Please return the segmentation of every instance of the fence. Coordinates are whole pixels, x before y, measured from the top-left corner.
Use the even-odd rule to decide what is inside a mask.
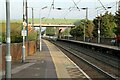
[[[22,51],[22,43],[11,43],[10,49],[11,48],[10,50],[12,58],[12,63],[18,61],[22,60],[21,59]],[[36,44],[37,46],[36,41],[29,41],[25,43],[26,49],[26,56],[28,56],[33,55],[36,51],[37,49]],[[5,56],[6,50],[6,46],[4,43],[2,46],[2,68],[4,71],[5,67]]]

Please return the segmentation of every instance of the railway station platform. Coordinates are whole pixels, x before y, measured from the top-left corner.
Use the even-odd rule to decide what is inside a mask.
[[[62,80],[66,79],[70,80],[74,79],[79,80],[85,79],[85,80],[89,78],[89,76],[81,69],[70,59],[63,53],[60,49],[50,42],[46,40],[43,40],[42,45],[42,51],[40,52],[35,52],[37,53],[31,56],[26,57],[26,59],[25,63],[14,63],[12,66],[12,76],[13,80],[17,78],[22,79],[32,79],[30,80],[37,78],[39,80],[39,78],[46,79],[50,80],[48,79],[54,80],[52,79],[60,80],[58,79]]]

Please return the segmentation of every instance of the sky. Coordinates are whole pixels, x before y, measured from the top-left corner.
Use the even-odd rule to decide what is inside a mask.
[[[54,6],[56,8],[62,8],[62,10],[54,10],[52,8],[50,12],[50,9],[51,5],[53,1],[53,0],[27,0],[28,2],[28,7],[33,7],[34,9],[34,16],[35,18],[39,18],[39,17],[40,13],[41,15],[42,17],[51,18],[64,18],[69,19],[67,18],[72,19],[84,19],[86,14],[85,10],[80,9],[83,8],[88,7],[88,19],[92,19],[96,17],[97,15],[97,11],[99,15],[100,14],[105,12],[105,10],[101,5],[99,1],[99,0],[54,0]],[[10,0],[10,16],[11,20],[14,19],[20,19],[22,20],[23,9],[22,5],[23,7],[23,0]],[[106,7],[111,7],[111,9],[108,9],[108,11],[113,13],[114,14],[117,8],[116,2],[119,0],[100,0],[103,4]],[[5,20],[5,12],[6,14],[5,9],[6,11],[5,5],[6,7],[5,2],[5,0],[0,0],[0,20]],[[28,8],[28,17],[31,18],[31,8]],[[47,8],[43,10],[41,10],[41,14],[40,12],[40,9],[45,6],[47,6]],[[77,8],[78,6],[80,10],[78,10],[73,2],[73,1],[77,4]],[[71,7],[76,7],[71,9],[73,10],[69,11],[69,9]]]

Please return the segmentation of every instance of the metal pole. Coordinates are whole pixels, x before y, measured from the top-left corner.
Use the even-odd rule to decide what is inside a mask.
[[[25,13],[26,17],[26,25],[27,23],[26,28],[27,32],[26,41],[28,38],[28,11],[27,7],[28,9],[27,4],[27,0],[25,2],[25,7],[26,15]]]
[[[68,41],[69,39],[69,26],[68,28]]]
[[[100,43],[100,19],[98,17],[98,43]],[[97,17],[98,15],[98,9],[97,11]]]
[[[116,0],[116,12],[118,9],[118,2]]]
[[[34,27],[34,12],[32,7],[32,27]]]
[[[88,6],[86,9],[86,22],[88,19]]]
[[[46,36],[46,28],[45,30],[45,38]]]
[[[120,9],[120,0],[119,0],[118,5],[118,12]]]
[[[23,36],[23,40],[22,53],[22,63],[26,62],[25,61],[25,36]],[[24,27],[23,30],[25,30]]]
[[[86,33],[85,35],[86,31],[87,30],[85,30],[87,26],[88,14],[88,8],[87,7],[83,9],[86,9],[86,19],[84,25],[84,41],[86,41],[86,36],[85,38]]]
[[[43,50],[42,49],[42,45],[41,34],[41,8],[40,10],[40,32],[39,33],[40,43],[39,47],[40,47],[39,51]]]
[[[22,63],[24,63],[25,59],[25,36],[23,36],[23,40],[22,49]],[[26,14],[25,9],[25,4],[24,0],[23,1],[23,30],[25,30],[26,22],[25,23],[26,17],[25,12]]]
[[[39,13],[40,23],[40,31],[39,34],[40,42],[39,46],[40,44],[39,48],[40,46],[40,51],[42,51],[42,45],[41,32],[41,26],[42,28],[41,23],[41,12],[43,11],[40,11],[44,9],[48,7],[46,6],[42,8],[41,8]]]
[[[85,41],[85,22],[84,24],[84,31],[83,29],[84,35],[84,39],[83,37],[84,40],[82,41]]]
[[[98,18],[98,43],[100,43],[100,20]]]
[[[57,36],[56,29],[56,27],[54,27],[54,31],[55,37]]]
[[[10,0],[6,0],[6,57],[5,55],[6,62],[5,73],[5,77],[6,79],[11,78],[11,62],[12,58],[11,60],[10,46],[11,41],[10,38]]]
[[[86,24],[85,28],[86,26],[85,31],[85,35],[86,33],[87,24],[88,18],[88,7],[86,7]],[[86,41],[86,38],[85,39]]]

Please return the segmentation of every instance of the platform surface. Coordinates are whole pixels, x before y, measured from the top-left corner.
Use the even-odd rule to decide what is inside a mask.
[[[90,77],[86,75],[88,74],[83,73],[85,72],[83,71],[72,61],[57,47],[53,44],[46,40],[43,40],[42,45],[42,51],[40,52],[36,52],[34,55],[26,57],[26,60],[24,64],[22,63],[16,63],[12,64],[12,78],[56,78],[54,79],[66,78],[70,79],[71,78],[76,78],[81,79],[88,78]]]

